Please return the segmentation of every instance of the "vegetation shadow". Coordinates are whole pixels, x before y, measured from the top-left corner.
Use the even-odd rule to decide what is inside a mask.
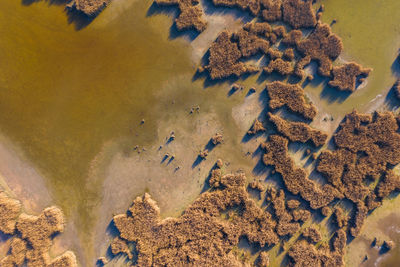
[[[244,23],[250,22],[250,21],[254,19],[254,16],[249,13],[251,12],[245,11],[237,7],[233,7],[217,6],[213,4],[212,0],[202,0],[201,3],[204,12],[206,16],[217,15],[231,15],[233,16],[235,20],[240,20]]]
[[[98,15],[90,16],[89,16],[82,12],[75,9],[67,8],[65,9],[68,19],[68,23],[70,24],[74,24],[75,30],[78,31],[83,29],[89,25],[95,18]],[[101,12],[100,10],[99,13]]]
[[[386,96],[384,102],[387,105],[388,109],[393,111],[393,110],[397,109],[400,105],[400,100],[397,95],[395,85],[393,85]]]
[[[175,20],[179,15],[179,7],[176,5],[160,5],[154,2],[152,4],[147,11],[146,16],[149,17],[155,15],[162,14],[171,17],[174,21],[170,28],[169,35],[169,39],[172,40],[182,37],[186,39],[190,42],[191,42],[196,39],[199,35],[200,34],[197,30],[193,29],[179,30],[176,25]]]
[[[392,63],[391,68],[392,73],[398,78],[400,78],[400,51],[399,49],[399,53],[394,62]]]
[[[74,24],[75,30],[78,31],[83,29],[88,26],[105,7],[105,6],[95,14],[92,16],[90,16],[82,12],[75,9],[76,8],[67,7],[66,5],[71,1],[65,0],[44,0],[50,7],[50,5],[65,6],[65,9],[64,10],[67,16],[67,20],[68,24]],[[21,0],[21,4],[25,6],[28,6],[38,2],[43,0]]]
[[[352,92],[348,91],[341,91],[335,88],[330,87],[326,82],[325,82],[322,90],[320,94],[320,96],[322,99],[326,99],[329,103],[333,103],[335,102],[342,103],[350,96]]]

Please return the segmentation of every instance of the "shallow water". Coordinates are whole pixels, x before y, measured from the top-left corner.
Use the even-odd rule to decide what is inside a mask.
[[[25,5],[17,0],[3,0],[0,12],[0,125],[0,131],[22,148],[27,158],[35,164],[45,177],[56,203],[62,207],[68,216],[76,218],[79,232],[89,234],[96,215],[90,210],[100,202],[101,181],[88,181],[87,177],[93,160],[107,141],[119,141],[122,150],[130,150],[137,144],[148,144],[157,139],[156,121],[162,114],[164,119],[173,118],[175,110],[200,104],[203,112],[208,112],[208,107],[212,106],[224,124],[224,130],[233,136],[238,130],[232,119],[231,107],[242,100],[233,96],[227,100],[226,92],[215,88],[202,89],[202,81],[191,83],[194,67],[190,60],[190,46],[181,38],[175,39],[175,33],[171,29],[171,18],[163,15],[146,16],[152,1],[116,0],[90,24],[77,31],[75,23],[69,23],[62,5],[50,5],[44,1]],[[396,15],[400,9],[400,1],[326,0],[323,21],[330,22],[334,17],[338,21],[333,27],[333,31],[343,38],[344,48],[343,60],[355,61],[374,69],[368,80],[368,85],[342,101],[334,89],[321,94],[322,85],[310,86],[306,89],[324,111],[341,117],[352,109],[366,110],[370,101],[377,95],[390,88],[395,78],[395,69],[391,69],[399,47],[400,16]],[[228,144],[233,154],[239,144],[238,139],[230,138]],[[171,93],[160,98],[160,87]],[[244,83],[249,86],[255,82],[255,76]],[[143,117],[146,124],[139,124]],[[169,105],[176,100],[176,106]]]
[[[331,24],[332,20],[336,19],[336,23],[332,25],[332,31],[342,38],[344,46],[344,50],[340,58],[345,61],[353,61],[358,63],[367,68],[372,68],[373,70],[367,80],[367,85],[350,95],[331,89],[325,87],[323,82],[307,88],[313,99],[317,99],[321,98],[320,103],[324,111],[340,117],[349,112],[354,108],[360,111],[368,111],[371,105],[370,101],[380,94],[384,97],[395,81],[399,66],[395,61],[400,45],[400,16],[398,12],[400,8],[400,2],[395,0],[386,0],[382,1],[370,0],[355,0],[351,1],[341,0],[320,1],[326,7],[321,19],[326,23]]]
[[[0,12],[0,130],[23,151],[25,157],[34,164],[43,175],[56,205],[61,205],[69,220],[74,222],[85,249],[85,257],[91,259],[90,241],[98,207],[102,196],[102,177],[97,180],[88,180],[95,159],[107,142],[112,142],[116,150],[131,153],[136,145],[144,146],[157,140],[157,125],[160,118],[174,121],[176,111],[188,114],[191,106],[200,105],[202,114],[212,109],[223,122],[225,131],[236,136],[237,128],[231,116],[231,106],[243,99],[232,97],[228,102],[225,90],[216,90],[212,87],[203,90],[203,81],[191,82],[195,67],[190,59],[192,51],[187,41],[171,29],[172,19],[164,14],[148,14],[152,1],[138,1],[116,0],[91,23],[77,30],[77,24],[69,22],[62,5],[50,5],[46,2],[38,2],[26,5],[14,0],[4,0]],[[232,137],[227,143],[227,147],[241,143]],[[146,122],[141,124],[142,117]]]
[[[106,141],[118,139],[130,140],[124,144],[128,148],[138,142],[150,142],[157,136],[154,127],[158,113],[152,111],[157,100],[154,93],[169,76],[180,74],[190,74],[192,69],[188,49],[183,40],[169,40],[170,17],[162,16],[146,17],[151,1],[134,1],[127,6],[127,1],[115,1],[114,5],[107,9],[88,26],[77,31],[75,23],[69,24],[63,6],[51,5],[45,2],[39,2],[26,5],[14,0],[5,0],[1,2],[0,19],[0,131],[23,149],[26,157],[35,164],[45,177],[56,204],[61,205],[67,215],[80,214],[78,224],[86,233],[91,214],[89,209],[98,202],[99,184],[87,183],[86,179],[91,162]],[[140,127],[141,118],[146,118],[146,123]]]

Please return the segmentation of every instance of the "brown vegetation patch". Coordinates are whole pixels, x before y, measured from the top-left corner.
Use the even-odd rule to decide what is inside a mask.
[[[247,134],[252,135],[253,135],[259,132],[264,132],[266,130],[263,125],[262,122],[261,122],[257,119],[256,119],[253,124],[251,128],[247,133]]]
[[[312,209],[319,209],[329,204],[334,199],[343,197],[339,192],[339,191],[332,186],[328,184],[321,187],[315,182],[309,179],[308,175],[304,169],[296,167],[293,160],[288,153],[288,139],[277,135],[271,135],[266,143],[262,144],[262,148],[264,148],[266,152],[263,157],[264,164],[274,166],[276,172],[280,173],[287,189],[289,191],[295,195],[299,194],[305,200],[309,202]]]
[[[114,216],[114,222],[120,233],[120,239],[136,242],[136,247],[138,254],[138,266],[162,265],[177,266],[187,265],[206,266],[238,266],[242,264],[232,252],[232,248],[239,243],[239,236],[246,236],[251,243],[258,243],[262,246],[275,244],[279,241],[274,229],[276,224],[272,219],[270,214],[258,207],[245,190],[245,177],[242,173],[233,175],[215,176],[214,179],[219,179],[218,186],[211,191],[203,193],[179,218],[168,218],[161,221],[158,207],[148,194],[138,198],[134,201],[127,214],[122,214]],[[239,207],[238,216],[233,216],[227,220],[221,217],[222,212]]]
[[[16,221],[21,211],[22,206],[20,202],[14,199],[8,197],[4,192],[0,192],[0,231],[6,234],[13,234],[15,229]]]
[[[211,138],[211,143],[212,141],[213,145],[217,145],[222,143],[223,141],[223,135],[219,133],[217,133]]]
[[[287,23],[294,28],[303,28],[314,27],[317,22],[316,18],[315,13],[312,6],[312,0],[283,0],[283,21]]]
[[[398,99],[400,99],[400,79],[397,79],[393,87],[394,89],[395,94]]]
[[[365,206],[364,202],[360,201],[359,201],[356,206],[356,213],[354,221],[354,226],[350,229],[350,233],[353,237],[357,237],[360,233],[368,212],[368,208]]]
[[[253,15],[257,15],[259,13],[260,9],[260,0],[213,0],[214,5],[220,6],[233,7],[238,7],[244,10],[249,10]]]
[[[67,4],[66,7],[71,10],[75,10],[83,13],[88,16],[95,16],[97,15],[109,4],[110,0],[73,0]]]
[[[292,73],[293,73],[294,69],[293,64],[280,58],[276,58],[278,59],[271,60],[267,66],[263,68],[264,72],[268,74],[270,74],[275,71],[281,75],[288,75]]]
[[[341,207],[336,207],[335,210],[334,214],[334,218],[336,223],[339,228],[343,228],[343,227],[347,226],[347,225],[349,218],[346,213],[345,213]]]
[[[330,86],[338,88],[341,90],[345,90],[353,92],[356,88],[356,81],[359,76],[367,77],[372,69],[364,69],[361,65],[351,62],[353,63],[348,63],[344,65],[333,68],[332,73],[333,78],[328,83]]]
[[[56,258],[52,261],[49,255],[49,250],[52,244],[52,240],[55,234],[64,231],[64,218],[61,210],[55,207],[45,208],[39,216],[28,215],[24,213],[20,214],[22,208],[19,201],[9,198],[4,192],[0,192],[0,212],[1,232],[12,235],[8,255],[0,260],[0,266],[8,267],[21,266],[26,262],[28,267],[46,266],[59,267],[77,267],[75,255],[71,252],[66,252],[61,256]]]
[[[383,177],[378,184],[377,189],[378,197],[382,198],[388,195],[392,191],[398,189],[398,177],[390,171],[387,175],[388,168],[392,165],[397,165],[400,161],[400,134],[397,132],[398,126],[394,115],[390,112],[375,113],[374,115],[364,115],[354,111],[345,117],[345,121],[340,125],[340,129],[334,136],[334,140],[338,149],[334,151],[323,151],[320,156],[317,170],[326,176],[329,182],[341,191],[349,199],[355,203],[364,199],[371,194],[371,190],[362,183],[366,178],[378,179]],[[369,196],[370,201],[376,197]]]
[[[289,235],[290,236],[297,232],[300,228],[300,224],[294,221],[293,220],[293,216],[286,210],[285,201],[285,195],[283,190],[281,190],[276,194],[275,192],[271,194],[271,192],[268,200],[271,201],[275,214],[276,217],[278,221],[278,224],[276,228],[276,231],[279,236],[285,236]]]
[[[252,189],[262,192],[265,191],[266,188],[265,187],[261,182],[257,180],[253,180],[253,181],[249,183],[249,187]]]
[[[231,37],[231,33],[224,31],[218,37],[215,42],[211,45],[210,49],[209,64],[204,68],[209,71],[211,79],[219,79],[228,77],[234,75],[238,77],[245,73],[252,72],[256,70],[256,68],[244,65],[246,64],[238,60],[243,56],[240,51],[236,42],[232,42]]]
[[[308,57],[312,60],[316,60],[319,65],[318,71],[320,75],[324,76],[329,77],[332,69],[332,61],[336,59],[340,54],[343,48],[342,40],[336,35],[331,32],[329,25],[325,24],[318,23],[316,27],[310,35],[305,39],[297,42],[297,50],[306,57]]]
[[[269,119],[273,122],[277,129],[277,131],[286,137],[291,141],[294,142],[298,141],[304,143],[308,141],[312,141],[315,146],[321,146],[326,143],[327,138],[327,134],[315,129],[311,128],[308,124],[300,122],[293,122],[285,120],[278,116],[268,112]]]
[[[288,255],[291,260],[291,266],[338,266],[344,266],[344,262],[343,260],[345,251],[344,249],[346,242],[346,235],[344,231],[340,230],[336,232],[332,248],[327,244],[326,244],[318,249],[316,247],[305,240],[301,240],[296,242],[290,249]]]
[[[257,262],[257,266],[260,267],[268,267],[269,265],[269,256],[267,252],[263,251],[264,252],[261,252],[258,258]]]
[[[300,205],[300,201],[293,199],[289,200],[287,202],[287,208],[293,210],[291,209],[295,209],[299,207]]]
[[[233,35],[234,40],[238,41],[238,44],[242,57],[248,57],[257,54],[258,52],[267,53],[269,49],[270,45],[269,41],[263,38],[261,38],[260,34],[265,35],[272,30],[271,26],[267,23],[257,23],[256,25],[252,23],[248,23],[241,29]]]
[[[282,16],[282,1],[280,0],[261,0],[261,3],[263,8],[261,12],[262,18],[268,22],[272,22],[281,20]]]
[[[199,32],[205,31],[207,24],[206,20],[205,22],[203,11],[199,4],[199,0],[154,0],[159,5],[178,5],[180,12],[179,16],[175,20],[178,30],[193,29],[197,30]]]
[[[305,222],[311,218],[311,212],[309,210],[303,209],[296,209],[292,211],[293,220],[297,222],[298,221]]]
[[[321,233],[314,227],[316,226],[310,226],[305,229],[302,234],[310,243],[317,243],[321,241],[322,240]]]
[[[304,92],[300,86],[296,84],[286,84],[282,82],[277,81],[267,84],[266,88],[269,96],[270,97],[269,106],[272,110],[285,106],[290,110],[303,116],[307,119],[311,120],[315,117],[317,112],[316,107],[312,104],[307,104],[304,96]]]

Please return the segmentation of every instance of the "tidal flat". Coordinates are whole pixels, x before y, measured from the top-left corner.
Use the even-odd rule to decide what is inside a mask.
[[[240,82],[246,90],[229,95],[231,81],[207,85],[202,79],[193,80],[200,56],[216,36],[211,31],[205,39],[193,33],[179,33],[173,25],[176,9],[159,10],[154,8],[150,0],[133,1],[115,0],[95,19],[89,23],[67,17],[63,6],[43,1],[30,3],[8,0],[3,0],[0,12],[0,132],[16,147],[22,158],[31,163],[37,172],[42,176],[53,201],[63,209],[72,228],[69,238],[79,240],[77,246],[84,248],[77,258],[84,265],[90,265],[106,248],[97,244],[108,238],[102,233],[115,212],[124,212],[134,197],[148,191],[159,203],[163,217],[176,216],[202,192],[207,173],[218,157],[225,158],[232,169],[242,169],[251,176],[264,177],[254,169],[255,159],[247,154],[257,148],[257,141],[243,142],[243,138],[255,117],[264,107],[257,94],[246,98],[247,89],[255,85],[259,93],[265,86],[254,75]],[[326,81],[317,79],[304,89],[321,113],[334,116],[333,126],[319,118],[312,124],[331,133],[346,113],[356,108],[360,111],[396,108],[385,97],[399,74],[395,62],[399,46],[400,18],[395,12],[400,9],[399,1],[329,1],[323,1],[325,8],[322,20],[329,24],[335,18],[332,30],[342,38],[345,49],[339,60],[356,61],[373,70],[365,85],[351,95],[339,94],[326,86]],[[225,139],[224,146],[216,148],[208,160],[193,169],[193,162],[215,132],[223,132]],[[236,27],[232,21],[239,12],[224,12],[206,15],[218,24]],[[167,146],[165,138],[174,131],[177,139]],[[166,153],[174,154],[175,160],[161,164]],[[190,109],[201,107],[200,113],[190,114]]]
[[[134,152],[135,146],[146,147],[157,147],[164,142],[163,137],[159,137],[158,124],[161,119],[176,125],[177,114],[188,116],[191,107],[200,106],[202,115],[212,108],[229,133],[234,136],[236,126],[231,116],[231,106],[240,99],[225,102],[227,92],[210,88],[204,91],[202,81],[191,83],[195,68],[187,38],[171,28],[171,18],[151,11],[152,1],[116,1],[89,24],[74,20],[70,22],[62,6],[44,1],[29,3],[8,0],[3,2],[3,8],[0,15],[0,32],[2,36],[0,43],[0,131],[17,149],[22,158],[32,163],[36,171],[43,177],[54,204],[59,205],[65,213],[72,228],[70,238],[77,239],[83,250],[79,260],[93,261],[94,257],[92,235],[103,194],[104,173],[114,154],[120,153],[127,155]],[[133,181],[129,183],[137,194],[146,191],[146,184]],[[134,195],[124,200],[124,206],[128,205]],[[232,143],[241,143],[232,138]],[[188,129],[188,136],[194,130]],[[174,208],[181,205],[176,202]]]

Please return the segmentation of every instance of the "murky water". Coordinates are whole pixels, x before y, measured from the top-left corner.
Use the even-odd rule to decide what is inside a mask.
[[[74,221],[83,244],[88,246],[93,224],[96,219],[96,208],[101,201],[102,181],[87,181],[92,162],[101,150],[105,142],[119,143],[119,150],[132,151],[136,144],[145,145],[157,139],[157,121],[162,114],[163,119],[174,118],[175,111],[188,112],[193,105],[200,105],[203,112],[207,112],[212,102],[213,108],[224,123],[224,129],[233,135],[237,130],[232,118],[230,107],[240,99],[226,101],[226,92],[212,88],[203,91],[202,80],[191,82],[195,67],[190,59],[191,48],[183,38],[176,38],[176,33],[171,29],[172,17],[147,13],[153,1],[116,0],[89,25],[69,23],[62,5],[50,5],[46,2],[37,2],[27,5],[15,0],[5,0],[1,2],[0,19],[0,117],[0,131],[13,141],[44,176],[56,204],[61,206],[70,220]],[[228,144],[239,144],[233,137]],[[217,105],[222,98],[227,105]],[[160,90],[170,92],[160,95]],[[142,117],[146,122],[141,124]]]
[[[26,157],[34,163],[47,179],[47,183],[57,204],[62,206],[67,215],[80,214],[78,225],[85,228],[91,215],[90,209],[98,200],[99,184],[89,183],[86,180],[91,161],[100,150],[105,141],[125,138],[125,146],[129,148],[138,142],[149,142],[154,139],[156,132],[154,128],[158,114],[152,111],[157,100],[154,94],[168,77],[180,74],[191,75],[192,70],[187,47],[183,40],[169,40],[170,17],[162,16],[146,17],[151,1],[122,1],[115,1],[114,5],[106,10],[88,26],[77,31],[74,23],[69,24],[63,6],[51,5],[45,2],[38,2],[26,5],[14,0],[1,1],[0,23],[0,130],[25,151]],[[146,123],[140,127],[141,118],[146,118]]]
[[[336,115],[341,116],[349,112],[354,108],[361,111],[369,110],[370,101],[380,94],[385,98],[386,92],[393,84],[395,80],[396,72],[394,63],[397,56],[400,45],[400,16],[398,11],[400,7],[400,2],[395,0],[385,0],[381,1],[371,0],[354,0],[350,1],[342,0],[329,1],[319,1],[324,4],[325,8],[322,18],[324,22],[330,24],[334,18],[337,22],[332,25],[332,30],[342,38],[344,45],[344,51],[341,56],[342,60],[358,62],[365,67],[373,69],[368,79],[367,85],[350,95],[341,93],[334,89],[324,88],[324,83],[307,88],[315,100],[320,98],[321,104],[325,111]]]
[[[120,140],[122,149],[131,149],[137,144],[151,143],[156,137],[157,120],[161,114],[188,107],[193,104],[201,104],[204,113],[211,102],[224,123],[225,131],[233,134],[237,129],[232,120],[230,108],[241,100],[226,100],[226,92],[212,88],[203,91],[201,82],[191,83],[194,67],[190,61],[190,48],[186,42],[171,32],[171,18],[164,16],[147,16],[152,0],[116,0],[89,25],[69,23],[62,5],[50,5],[46,2],[27,3],[16,0],[1,0],[0,16],[0,131],[22,148],[27,158],[35,164],[45,177],[56,203],[62,207],[69,217],[78,215],[76,222],[81,233],[89,233],[95,216],[90,210],[99,203],[101,181],[87,181],[91,162],[100,151],[104,143],[111,140]],[[368,80],[368,85],[346,98],[337,97],[337,91],[331,90],[321,94],[322,85],[315,85],[306,89],[325,111],[340,116],[355,108],[366,110],[369,102],[393,84],[396,74],[391,67],[400,46],[400,2],[395,0],[378,1],[374,0],[326,0],[323,20],[329,23],[336,18],[333,31],[342,37],[345,47],[343,59],[357,62],[374,69]],[[161,87],[170,87],[171,96],[160,100],[157,93]],[[183,82],[167,84],[171,77],[181,77]],[[229,145],[238,145],[237,140],[232,138]],[[176,107],[165,104],[176,100]],[[146,124],[139,124],[143,117]],[[256,79],[252,77],[247,84]]]

